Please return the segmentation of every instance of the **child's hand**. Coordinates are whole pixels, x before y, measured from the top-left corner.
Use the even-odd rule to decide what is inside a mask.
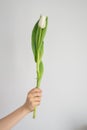
[[[42,93],[41,89],[37,88],[32,89],[28,94],[27,97],[25,104],[24,103],[25,109],[26,107],[28,111],[31,112],[33,111],[36,106],[40,105]]]

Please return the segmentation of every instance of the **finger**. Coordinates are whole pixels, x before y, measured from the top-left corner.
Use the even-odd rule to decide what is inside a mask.
[[[34,104],[34,108],[35,107],[40,105],[40,102],[35,102]]]
[[[41,91],[34,91],[33,90],[32,95],[37,96],[41,95],[40,96],[43,94],[42,93]]]
[[[31,89],[28,93],[28,94],[33,92],[35,89],[34,87],[33,89]]]
[[[30,98],[29,100],[33,102],[41,101],[42,96],[41,98],[41,96],[36,96],[34,97],[35,96],[31,97]]]
[[[34,102],[40,102],[41,101],[41,97],[35,97],[34,100]]]
[[[37,88],[32,89],[30,92],[29,90],[28,97],[38,96],[41,96],[42,93],[41,89]]]
[[[37,97],[42,97],[42,93],[40,92],[33,92],[35,93],[30,93],[28,97],[32,98]]]
[[[39,88],[35,88],[31,91],[34,92],[41,92],[43,91]]]
[[[42,97],[42,93],[33,93],[32,96],[35,97]]]

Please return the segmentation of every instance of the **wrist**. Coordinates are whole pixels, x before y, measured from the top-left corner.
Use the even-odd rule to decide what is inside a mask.
[[[27,106],[26,103],[22,106],[22,108],[26,113],[27,114],[31,112]]]

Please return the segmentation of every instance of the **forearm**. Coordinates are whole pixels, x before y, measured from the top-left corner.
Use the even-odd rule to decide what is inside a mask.
[[[28,93],[27,98],[25,104],[10,114],[1,119],[0,120],[0,130],[9,130],[15,125],[24,117],[29,113],[33,111],[35,107],[38,107],[36,106],[40,105],[41,95],[41,90],[39,88],[35,88],[33,89]]]
[[[22,106],[15,111],[13,112],[7,116],[1,119],[0,120],[0,130],[9,130],[16,124],[25,116],[30,112],[28,109],[26,109],[24,105]],[[9,122],[10,122],[10,123],[9,124]]]

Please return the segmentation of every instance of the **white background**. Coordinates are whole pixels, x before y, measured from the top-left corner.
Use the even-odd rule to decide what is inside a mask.
[[[31,89],[36,86],[36,68],[31,47],[31,35],[32,29],[35,23],[38,19],[41,13],[49,17],[49,24],[47,34],[45,38],[43,62],[44,64],[44,73],[43,78],[41,83],[41,87],[43,91],[43,96],[41,104],[37,111],[37,115],[36,120],[32,119],[32,113],[28,115],[18,124],[12,130],[87,130],[87,0],[43,0],[45,1],[40,0],[34,1],[36,0],[0,0],[0,118],[1,118],[13,111],[24,103],[26,98],[27,92]]]

